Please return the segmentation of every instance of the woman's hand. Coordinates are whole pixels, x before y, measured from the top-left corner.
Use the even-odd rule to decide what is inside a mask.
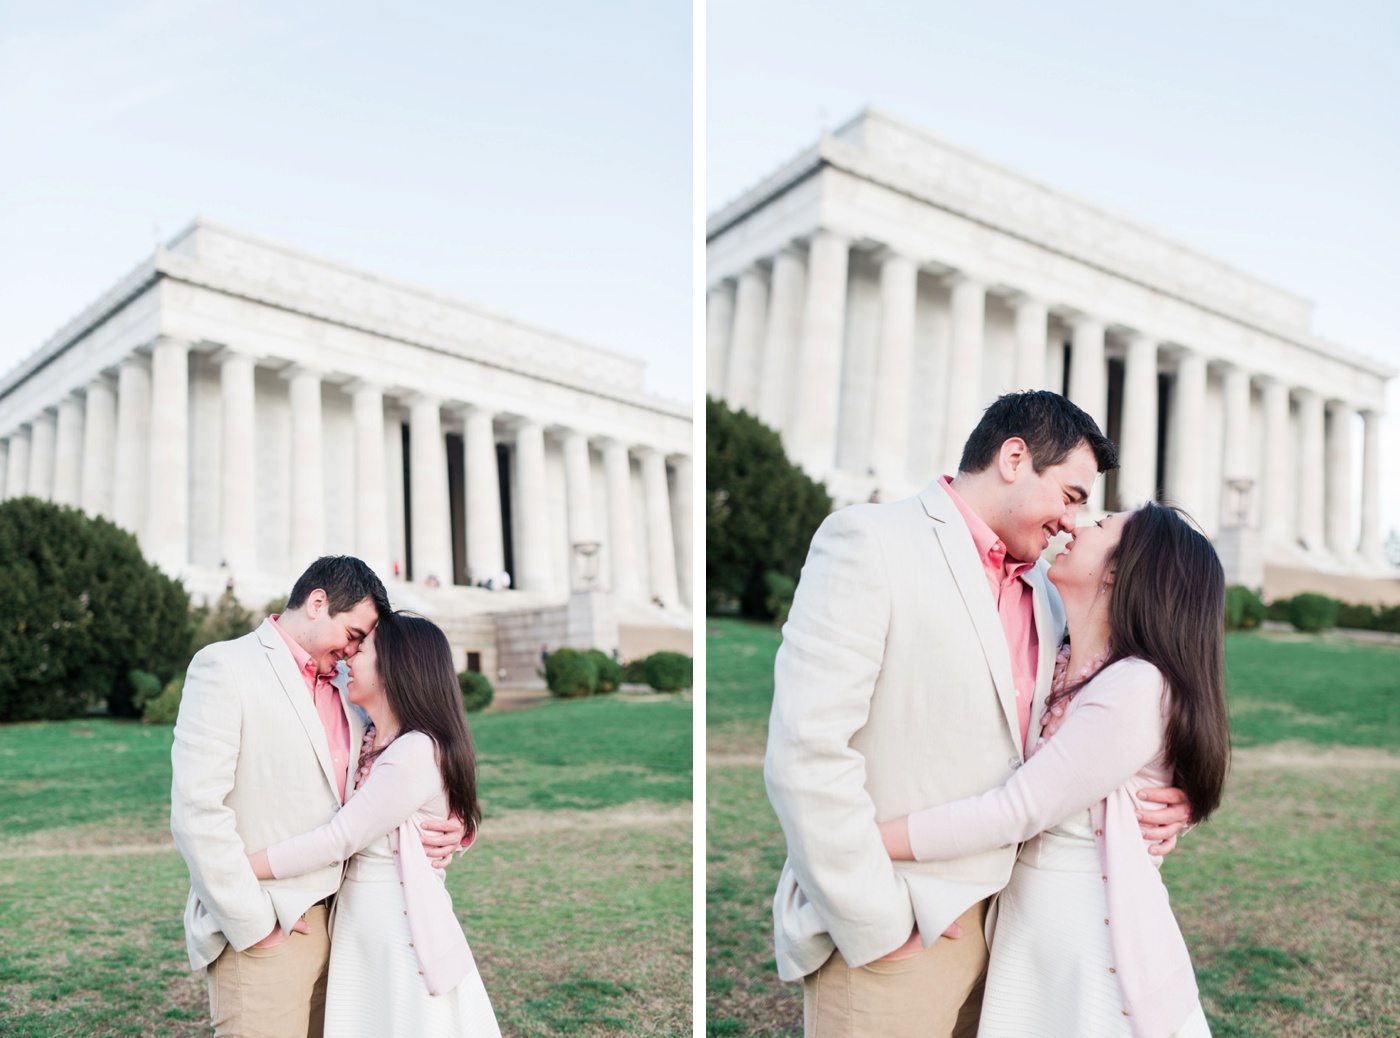
[[[267,852],[263,850],[247,856],[250,866],[258,879],[263,880],[276,878],[270,868]]]
[[[909,838],[907,816],[902,816],[878,824],[883,844],[891,860],[915,860]]]

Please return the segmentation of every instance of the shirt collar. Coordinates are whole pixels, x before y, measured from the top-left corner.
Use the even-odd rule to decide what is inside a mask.
[[[1010,579],[1021,575],[1034,566],[1034,561],[1026,562],[1008,556],[1005,544],[990,527],[961,497],[952,487],[952,477],[945,475],[938,480],[966,522],[980,560],[984,567],[1002,572],[1003,579]]]

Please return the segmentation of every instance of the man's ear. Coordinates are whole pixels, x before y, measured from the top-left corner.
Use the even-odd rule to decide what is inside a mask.
[[[316,619],[327,606],[328,596],[324,590],[318,588],[310,592],[303,606],[309,619]]]
[[[1030,453],[1024,440],[1018,437],[1011,437],[1003,441],[998,453],[997,460],[998,471],[1004,482],[1011,483],[1015,481],[1022,468],[1030,466]]]

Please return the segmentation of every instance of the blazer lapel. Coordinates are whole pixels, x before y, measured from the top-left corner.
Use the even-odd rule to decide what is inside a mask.
[[[1038,653],[1035,692],[1032,704],[1030,741],[1034,743],[1034,737],[1040,727],[1039,718],[1043,715],[1045,702],[1048,697],[1053,676],[1055,660],[1064,634],[1063,608],[1059,601],[1058,594],[1049,583],[1045,565],[1038,564],[1027,575],[1033,587],[1034,614],[1038,640]]]
[[[1010,652],[986,576],[967,525],[957,507],[940,484],[936,482],[925,489],[920,498],[928,515],[934,520],[933,526],[947,563],[976,632],[1013,740],[1019,747],[1020,737]]]
[[[355,785],[355,779],[358,768],[365,727],[361,718],[360,710],[348,700],[348,685],[343,668],[335,683],[348,724],[350,737],[350,752],[347,776],[346,795],[347,801]]]
[[[325,731],[303,678],[297,669],[290,651],[281,635],[272,625],[270,620],[265,620],[258,632],[260,642],[268,650],[268,663],[277,678],[310,742],[333,794],[339,799],[338,785],[335,780]],[[352,755],[358,750],[358,743],[352,738]]]

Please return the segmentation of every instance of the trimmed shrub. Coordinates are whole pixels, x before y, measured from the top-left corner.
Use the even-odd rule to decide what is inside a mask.
[[[1363,630],[1378,630],[1379,610],[1373,606],[1338,602],[1337,610],[1336,626],[1340,628]]]
[[[648,684],[645,666],[648,657],[641,657],[624,663],[621,669],[621,682],[636,684]]]
[[[1331,629],[1336,626],[1338,607],[1337,601],[1327,596],[1315,593],[1306,592],[1296,596],[1291,600],[1289,610],[1289,620],[1297,630],[1309,633],[1316,633]]]
[[[1291,599],[1285,597],[1275,599],[1266,606],[1266,619],[1279,622],[1290,622],[1290,611]]]
[[[1225,611],[1227,630],[1245,630],[1257,628],[1266,617],[1266,608],[1260,598],[1248,587],[1241,585],[1229,585],[1226,590]]]
[[[138,669],[132,669],[128,675],[128,680],[133,690],[132,697],[132,702],[135,709],[144,712],[145,705],[159,696],[163,689],[161,679],[150,672]]]
[[[167,683],[157,696],[145,702],[141,716],[143,723],[149,724],[172,725],[176,722],[180,706],[185,675],[181,674]]]
[[[774,569],[764,573],[764,581],[769,593],[764,603],[773,618],[773,623],[778,626],[785,624],[794,598],[797,582],[791,577]]]
[[[190,651],[190,657],[209,644],[239,637],[252,631],[260,621],[254,619],[253,613],[240,605],[231,590],[225,590],[214,606],[202,605],[192,609],[196,628]]]
[[[598,676],[598,680],[595,690],[595,694],[608,694],[617,690],[623,679],[623,667],[609,655],[601,650],[595,648],[586,650],[586,654],[594,663]]]
[[[111,714],[137,716],[129,674],[136,668],[168,679],[183,669],[189,658],[193,624],[187,592],[144,559],[134,537],[106,520],[89,517],[77,510],[26,497],[0,503],[0,710],[0,722],[76,717],[105,700]]]
[[[576,698],[592,695],[598,684],[597,664],[584,652],[570,648],[561,648],[550,653],[545,663],[545,678],[547,686],[552,695],[563,698]]]
[[[656,690],[664,692],[678,691],[692,686],[693,676],[693,659],[685,654],[662,650],[649,656],[644,664],[648,683]]]
[[[787,459],[778,434],[744,411],[733,412],[721,402],[706,398],[706,606],[708,613],[738,610],[747,616],[769,619],[774,615],[769,603],[772,592],[764,576],[772,570],[796,582],[814,532],[830,511],[833,504],[825,489]]]
[[[1376,629],[1385,632],[1400,634],[1400,605],[1378,607],[1377,613]]]
[[[458,679],[463,701],[464,710],[468,713],[482,711],[492,703],[494,696],[494,689],[490,681],[484,674],[474,671],[465,671],[458,674]]]

